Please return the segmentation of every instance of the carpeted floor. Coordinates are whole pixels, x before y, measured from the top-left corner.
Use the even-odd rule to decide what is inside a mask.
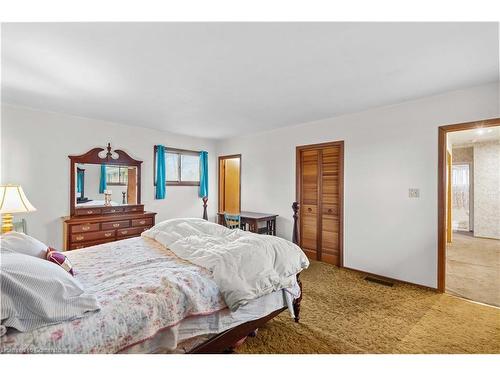
[[[500,307],[500,240],[480,238],[458,232],[454,232],[452,238],[452,243],[446,245],[446,281],[445,283],[447,292],[475,301],[481,302]]]
[[[450,295],[437,293],[431,290],[397,282],[392,288],[363,280],[364,275],[357,272],[339,268],[320,262],[312,262],[310,267],[301,274],[304,290],[300,323],[294,323],[287,312],[282,313],[259,330],[257,337],[248,339],[236,352],[241,353],[500,353],[500,309],[470,302]]]

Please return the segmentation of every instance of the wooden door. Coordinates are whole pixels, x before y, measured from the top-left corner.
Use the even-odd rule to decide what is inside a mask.
[[[321,260],[338,266],[342,265],[342,217],[343,155],[343,141],[324,144],[297,147],[297,199],[300,204],[299,215],[299,232],[300,246],[309,258],[316,260]]]
[[[319,172],[319,150],[314,149],[302,151],[300,156],[301,164],[301,185],[300,216],[300,240],[301,247],[308,257],[312,259],[320,259],[320,254],[318,251],[318,228],[319,224],[318,211],[318,202],[319,186],[318,182]]]
[[[241,155],[233,155],[227,156],[219,157],[219,212],[222,212],[238,214],[240,212],[241,196]]]
[[[137,204],[137,169],[134,167],[129,167],[127,173],[128,173],[127,188],[127,204]]]

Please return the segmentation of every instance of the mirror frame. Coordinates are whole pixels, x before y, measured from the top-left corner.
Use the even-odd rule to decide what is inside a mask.
[[[103,164],[127,166],[135,166],[137,169],[137,205],[141,204],[141,167],[142,161],[134,159],[124,151],[120,150],[116,150],[112,151],[110,143],[109,142],[106,148],[94,148],[83,154],[79,155],[69,155],[70,163],[70,216],[75,216],[76,204],[76,164]],[[98,155],[107,150],[106,156],[102,158]],[[115,153],[118,157],[114,158]]]

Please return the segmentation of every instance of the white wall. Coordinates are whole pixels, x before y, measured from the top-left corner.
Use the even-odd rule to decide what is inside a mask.
[[[490,141],[492,142],[474,143],[474,236],[481,237],[500,239],[500,141]]]
[[[62,216],[69,215],[69,176],[70,162],[68,156],[81,154],[95,147],[104,147],[110,141],[113,148],[122,149],[135,158],[143,161],[142,168],[141,202],[145,204],[146,210],[158,213],[156,222],[174,217],[201,217],[203,209],[201,200],[198,196],[198,187],[176,186],[168,186],[166,200],[155,200],[153,182],[153,145],[160,144],[177,148],[208,151],[210,172],[215,171],[216,155],[214,141],[205,139],[188,137],[142,128],[128,126],[90,119],[40,111],[6,105],[2,105],[1,150],[2,159],[1,168],[1,182],[21,184],[29,200],[37,208],[36,212],[24,215],[16,215],[15,219],[22,217],[27,218],[29,234],[52,246],[62,249]],[[215,220],[216,205],[216,173],[209,173],[209,191],[211,199],[209,203],[209,220]]]
[[[279,235],[290,239],[292,229],[291,204],[295,199],[295,146],[338,140],[345,140],[344,266],[433,287],[437,287],[437,171],[438,127],[442,125],[499,117],[499,90],[497,84],[490,84],[400,104],[281,129],[255,135],[230,139],[219,142],[217,147],[219,155],[242,153],[242,210],[276,213],[280,215],[277,225]],[[420,199],[408,199],[408,187],[420,188]]]

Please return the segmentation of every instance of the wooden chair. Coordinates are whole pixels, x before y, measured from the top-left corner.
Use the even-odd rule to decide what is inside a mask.
[[[241,219],[240,215],[226,214],[225,212],[224,216],[225,226],[230,229],[241,229]]]
[[[27,224],[25,219],[20,219],[22,220],[13,223],[14,228],[12,229],[16,232],[20,232],[25,234],[29,234],[27,232]]]

